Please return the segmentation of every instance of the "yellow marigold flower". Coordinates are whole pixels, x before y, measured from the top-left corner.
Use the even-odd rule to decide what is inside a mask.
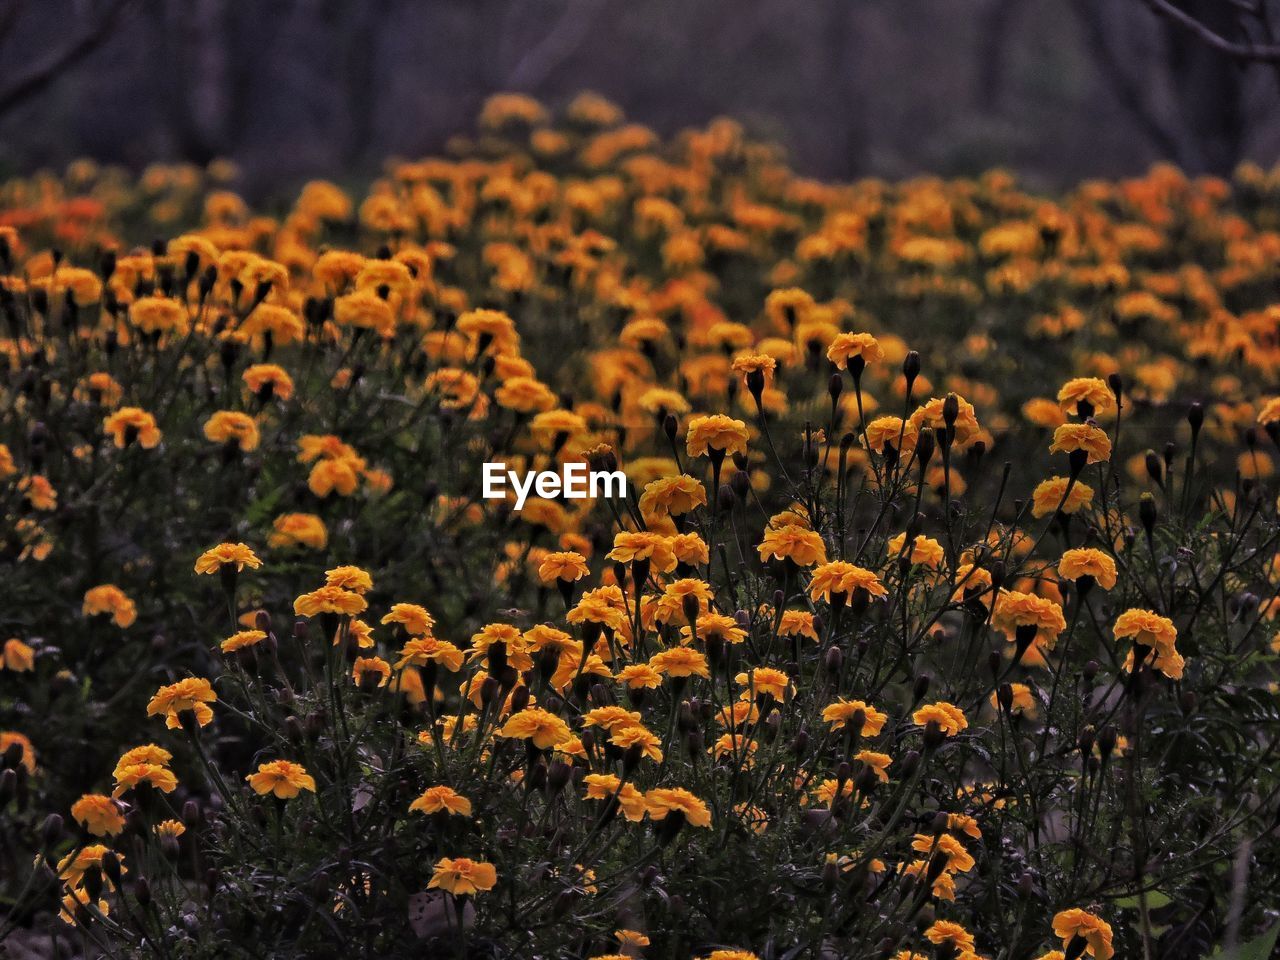
[[[68,892],[62,899],[59,914],[60,919],[65,923],[72,926],[78,925],[81,921],[91,919],[92,915],[88,909],[91,904],[92,898],[85,887],[70,887]],[[101,898],[91,905],[98,913],[105,917],[110,914],[109,901]]]
[[[693,826],[707,828],[711,827],[711,814],[705,803],[685,788],[675,788],[655,788],[645,792],[645,801],[650,818],[656,821],[661,821],[672,815],[683,817],[684,821]]]
[[[709,954],[702,960],[759,960],[758,956],[750,951],[739,949],[716,949]]]
[[[390,303],[372,290],[360,290],[335,298],[333,308],[333,320],[340,326],[372,330],[387,337],[395,331],[395,315]]]
[[[854,759],[864,764],[873,771],[880,782],[889,782],[888,769],[892,763],[891,755],[868,750],[862,750],[854,755]]]
[[[1051,453],[1083,450],[1087,455],[1087,463],[1091,464],[1108,461],[1111,454],[1111,442],[1106,433],[1094,425],[1087,423],[1068,423],[1060,426],[1055,430],[1053,441],[1049,449]]]
[[[118,805],[111,797],[95,794],[85,794],[71,806],[71,817],[91,834],[97,837],[113,837],[122,832],[125,826],[125,820]]]
[[[512,715],[495,735],[507,738],[530,740],[537,749],[548,749],[570,738],[571,734],[568,726],[563,719],[543,709],[531,707]]]
[[[277,760],[260,764],[256,773],[250,774],[244,778],[258,795],[272,794],[277,798],[283,800],[296,798],[302,790],[316,791],[315,779],[299,764],[286,760]]]
[[[869,422],[866,427],[866,442],[870,449],[879,454],[884,454],[887,448],[891,448],[901,453],[907,453],[914,449],[919,432],[915,423],[906,423],[898,416],[881,416]]]
[[[344,565],[326,571],[325,586],[333,586],[361,594],[367,593],[373,586],[372,578],[368,572],[356,566]]]
[[[615,726],[609,733],[609,742],[623,751],[635,750],[638,755],[659,764],[663,760],[663,754],[660,748],[661,741],[659,737],[639,724]]]
[[[1069,515],[1076,513],[1093,502],[1093,488],[1077,480],[1068,490],[1069,481],[1067,477],[1055,476],[1038,484],[1033,493],[1033,517],[1040,519],[1060,508],[1062,513]]]
[[[661,672],[648,664],[634,664],[623,668],[616,676],[617,680],[632,690],[657,688],[660,684],[662,676]]]
[[[709,668],[705,654],[688,647],[674,647],[657,653],[650,658],[648,666],[658,673],[676,678],[685,678],[695,674],[706,678],[710,677]]]
[[[127,628],[136,621],[136,605],[117,585],[105,584],[89,589],[84,595],[82,611],[87,616],[110,614],[117,627]]]
[[[425,636],[431,634],[435,625],[434,617],[422,606],[410,603],[395,603],[381,620],[382,624],[396,624],[402,627],[406,633],[412,636]]]
[[[732,371],[744,377],[749,390],[750,386],[749,376],[754,373],[760,373],[762,377],[762,384],[772,384],[777,366],[777,360],[770,355],[759,353],[746,353],[736,357],[731,364]]]
[[[555,393],[543,383],[530,376],[515,376],[507,379],[495,392],[494,397],[500,406],[521,413],[545,412],[557,407],[558,399]]]
[[[464,858],[441,858],[436,864],[432,877],[428,885],[428,889],[439,889],[458,897],[475,895],[493,889],[497,882],[497,872],[492,864]]]
[[[18,489],[33,509],[40,511],[49,512],[55,510],[57,506],[57,492],[48,479],[42,475],[32,475],[21,479],[18,484]]]
[[[793,689],[790,679],[784,671],[769,667],[756,667],[749,672],[739,673],[735,678],[735,682],[743,687],[742,696],[745,700],[754,691],[755,696],[769,695],[780,701],[784,701]]]
[[[961,954],[974,952],[975,946],[975,939],[962,925],[950,921],[940,920],[935,922],[925,930],[925,937],[932,943],[936,945],[948,944]]]
[[[138,297],[129,307],[129,321],[143,332],[149,334],[173,331],[184,332],[189,322],[185,306],[176,300],[155,296]]]
[[[857,591],[861,591],[869,597],[876,598],[887,596],[887,590],[873,572],[845,561],[832,561],[816,567],[813,571],[809,589],[810,597],[815,601],[821,599],[830,602],[832,594],[843,594],[846,599],[852,597]]]
[[[953,704],[944,701],[940,701],[935,703],[922,706],[912,714],[912,721],[919,726],[927,727],[934,723],[942,733],[948,736],[953,736],[968,728],[968,723],[962,711]]]
[[[442,812],[453,815],[470,816],[472,812],[472,805],[470,801],[445,784],[428,788],[410,804],[409,810],[423,813],[428,815]]]
[[[268,546],[277,549],[293,546],[302,546],[321,551],[327,544],[327,529],[321,517],[312,514],[298,513],[287,513],[273,519],[273,531],[268,540]]]
[[[613,548],[606,557],[618,563],[632,563],[638,560],[650,559],[653,572],[668,573],[676,567],[676,561],[668,538],[652,532],[633,532],[621,531],[615,535]]]
[[[261,441],[257,425],[253,418],[247,414],[236,411],[217,411],[204,423],[203,432],[208,440],[218,443],[234,442],[243,453],[255,450]]]
[[[181,821],[173,819],[167,819],[158,823],[153,827],[153,831],[156,836],[161,839],[169,839],[176,840],[186,832],[186,827]]]
[[[1065,551],[1058,564],[1058,573],[1064,579],[1074,581],[1086,576],[1090,577],[1104,590],[1114,589],[1117,582],[1117,573],[1115,564],[1111,557],[1096,548],[1076,548]]]
[[[964,450],[981,436],[981,428],[977,419],[975,409],[969,401],[953,393],[946,398],[932,398],[911,414],[910,423],[915,429],[916,434],[925,429],[944,429],[946,425],[945,412],[948,400],[954,398],[957,405],[957,415],[954,425],[954,444],[957,449]]]
[[[1034,717],[1036,705],[1034,697],[1030,687],[1022,683],[1011,683],[1010,687],[1012,692],[1012,698],[1010,712],[1015,715]],[[989,696],[989,702],[993,710],[1000,711],[999,695],[997,691]]]
[[[353,662],[352,675],[355,684],[367,689],[366,680],[371,680],[374,688],[385,687],[390,680],[392,671],[389,662],[379,657],[359,657]]]
[[[1115,409],[1115,397],[1105,382],[1098,378],[1075,378],[1064,384],[1057,394],[1057,402],[1062,411],[1068,414],[1087,417],[1107,413]]]
[[[292,397],[294,387],[293,380],[283,368],[274,364],[263,363],[250,365],[242,374],[242,378],[248,389],[260,399],[264,400],[275,398],[285,402]]]
[[[818,641],[819,637],[815,628],[814,615],[808,611],[786,610],[782,615],[778,630],[779,634],[785,637],[802,636],[814,641]]]
[[[180,727],[179,713],[192,712],[200,727],[212,721],[213,713],[208,704],[217,701],[218,697],[208,679],[195,677],[189,677],[177,682],[161,687],[148,703],[147,716],[165,715],[167,727],[172,729]]]
[[[223,654],[230,654],[251,648],[267,638],[266,632],[255,629],[239,631],[221,642],[220,649]]]
[[[107,416],[103,422],[103,432],[112,437],[116,447],[122,449],[135,440],[145,449],[152,449],[158,445],[162,436],[153,415],[136,407],[123,407]]]
[[[1051,649],[1060,633],[1066,629],[1066,623],[1060,606],[1051,600],[1037,595],[1015,591],[1002,591],[996,599],[991,625],[1003,631],[1010,642],[1016,641],[1019,627],[1036,627],[1034,638],[1039,644]]]
[[[1257,423],[1265,425],[1272,423],[1280,422],[1280,397],[1266,399],[1256,419]]]
[[[1105,921],[1093,914],[1078,908],[1058,912],[1053,919],[1054,934],[1063,940],[1065,950],[1071,953],[1072,941],[1080,937],[1085,943],[1087,953],[1099,960],[1109,960],[1115,953],[1112,945],[1113,933],[1111,926]]]
[[[302,319],[289,308],[274,303],[260,303],[238,327],[238,333],[246,337],[265,336],[269,334],[274,344],[283,347],[302,339],[305,334],[305,327]]]
[[[68,854],[57,864],[56,875],[69,888],[74,890],[84,885],[85,875],[93,868],[101,869],[103,858],[112,851],[104,844],[90,844]],[[102,874],[107,890],[114,890],[115,886],[110,877]],[[121,873],[128,872],[121,861]]]
[[[698,615],[696,622],[696,634],[698,639],[705,643],[713,638],[725,643],[735,644],[741,643],[746,639],[747,631],[740,626],[735,618],[721,614],[709,612]],[[693,630],[686,626],[680,630],[683,642],[690,642],[693,638]]]
[[[681,516],[707,503],[706,490],[702,483],[687,475],[681,475],[676,477],[660,478],[652,481],[646,485],[639,503],[641,512],[645,517],[658,516]]]
[[[1131,639],[1134,646],[1146,648],[1154,653],[1153,667],[1172,679],[1181,679],[1185,663],[1184,659],[1175,648],[1177,631],[1172,621],[1151,611],[1134,608],[1126,611],[1118,617],[1112,630],[1116,640]],[[1135,651],[1131,649],[1123,666],[1126,671],[1132,671],[1135,665]],[[1144,660],[1151,655],[1145,653]]]
[[[683,533],[671,538],[669,542],[673,554],[678,562],[691,566],[706,565],[709,561],[709,548],[706,542],[696,533]]]
[[[839,699],[824,708],[822,717],[825,721],[831,724],[833,730],[840,730],[852,725],[857,714],[861,712],[863,716],[861,727],[854,732],[861,736],[877,736],[881,731],[888,718],[887,714],[880,711],[860,700],[851,700]]]
[[[37,767],[35,750],[29,738],[22,734],[15,731],[6,731],[0,730],[0,755],[4,754],[16,743],[19,747],[19,761],[29,774],[35,774]]]
[[[925,855],[928,860],[935,850],[945,855],[947,871],[963,873],[973,869],[976,863],[960,841],[949,833],[943,833],[936,838],[926,834],[916,834],[913,839],[912,849]]]
[[[585,557],[574,551],[561,551],[546,554],[541,560],[538,569],[538,576],[542,583],[549,584],[554,581],[575,582],[590,574]]]
[[[811,566],[826,562],[826,553],[825,544],[820,534],[792,522],[778,527],[770,527],[765,530],[763,539],[757,550],[762,561],[766,561],[773,557],[780,559],[790,559],[799,566]]]
[[[713,451],[721,455],[732,455],[736,453],[746,453],[749,434],[745,423],[721,414],[693,417],[689,422],[686,435],[686,451],[691,458],[706,455]]]
[[[247,566],[255,570],[261,566],[261,562],[250,547],[243,543],[224,543],[204,552],[196,561],[195,572],[199,574],[212,574],[219,571],[222,567],[234,564],[236,572],[240,572]]]
[[[325,459],[317,461],[313,466],[308,477],[308,488],[318,497],[325,498],[335,491],[342,496],[349,496],[355,492],[359,483],[359,473],[363,466],[363,460],[355,459]]]
[[[586,789],[586,799],[610,801],[616,799],[620,810],[628,821],[638,822],[648,813],[644,795],[631,783],[622,784],[619,777],[613,774],[588,774],[582,779]]]
[[[1022,405],[1022,413],[1025,419],[1037,426],[1048,429],[1055,429],[1066,421],[1066,416],[1058,403],[1047,398],[1033,398]]]
[[[883,360],[884,352],[878,340],[869,333],[839,333],[829,345],[826,354],[827,358],[841,369],[847,369],[852,361],[855,369]]]
[[[33,649],[18,638],[9,638],[4,644],[0,652],[0,670],[9,670],[15,672],[26,672],[34,670],[35,653]]]
[[[155,744],[146,744],[129,750],[122,754],[117,763],[117,769],[136,764],[148,763],[166,767],[172,760],[172,754],[166,749]]]
[[[175,775],[163,765],[149,762],[118,764],[113,774],[115,785],[112,797],[119,797],[129,790],[145,785],[165,793],[170,793],[177,788],[178,782]]]
[[[294,602],[294,612],[300,616],[313,617],[326,613],[330,613],[349,616],[361,613],[367,608],[367,603],[361,595],[338,587],[330,586],[323,586],[312,592],[299,596]]]
[[[439,640],[432,636],[417,636],[408,641],[401,649],[396,665],[396,669],[407,667],[424,667],[431,663],[437,663],[452,673],[456,673],[462,669],[463,652],[447,640]]]

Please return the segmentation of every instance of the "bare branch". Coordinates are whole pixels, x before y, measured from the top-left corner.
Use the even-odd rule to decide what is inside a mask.
[[[1177,157],[1182,154],[1181,145],[1173,132],[1156,116],[1147,103],[1140,85],[1116,56],[1110,45],[1101,9],[1095,0],[1076,0],[1073,7],[1082,26],[1097,66],[1109,82],[1118,101],[1156,146],[1167,156]]]
[[[1188,31],[1212,48],[1235,59],[1256,62],[1280,62],[1280,44],[1258,44],[1233,42],[1176,6],[1168,0],[1141,0],[1147,7],[1158,16]]]
[[[605,8],[605,0],[567,0],[559,19],[542,40],[530,49],[515,66],[508,76],[507,85],[513,89],[534,90],[561,64],[575,53],[586,39],[595,21]]]
[[[67,70],[100,48],[114,33],[125,12],[133,5],[133,0],[113,0],[101,17],[60,50],[53,51],[44,60],[33,65],[23,74],[0,90],[0,115],[7,113],[43,91]]]

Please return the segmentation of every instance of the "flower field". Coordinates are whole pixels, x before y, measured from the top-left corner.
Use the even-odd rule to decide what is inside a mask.
[[[282,203],[246,204],[229,165],[151,167],[137,177],[89,163],[0,184],[0,564],[0,940],[33,956],[601,958],[1043,960],[1268,957],[1279,915],[1280,519],[1280,174],[1243,166],[1229,182],[1158,167],[1136,180],[1087,182],[1060,196],[1037,195],[1000,170],[972,179],[837,184],[806,179],[728,119],[665,140],[585,93],[559,112],[515,94],[496,96],[441,158],[389,161],[375,183],[311,182]],[[628,476],[625,498],[483,497],[484,463],[522,474],[582,464]]]

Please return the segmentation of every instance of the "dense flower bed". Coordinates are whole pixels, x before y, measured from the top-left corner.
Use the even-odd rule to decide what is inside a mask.
[[[1188,958],[1265,933],[1277,909],[1276,639],[1279,552],[1274,460],[1280,435],[1280,176],[1244,168],[1231,184],[1159,168],[1136,180],[1088,183],[1056,200],[1029,194],[1001,171],[973,180],[828,184],[802,179],[729,120],[664,141],[589,94],[554,118],[534,100],[497,96],[446,158],[391,163],[362,199],[315,181],[285,210],[256,212],[228,188],[234,169],[150,168],[138,180],[89,164],[0,186],[0,489],[4,600],[0,608],[0,938],[20,927],[83,955],[605,957]],[[520,472],[582,462],[630,477],[625,500],[482,499],[484,462]]]

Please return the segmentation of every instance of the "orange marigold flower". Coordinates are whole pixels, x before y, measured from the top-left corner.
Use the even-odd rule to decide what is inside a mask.
[[[931,724],[936,724],[940,731],[947,736],[953,736],[968,728],[968,724],[963,712],[953,704],[944,701],[940,701],[932,704],[924,705],[912,714],[912,719],[914,723],[922,727],[927,727]]]
[[[242,374],[242,378],[248,389],[260,399],[264,401],[273,397],[283,401],[290,399],[294,389],[293,380],[283,368],[274,364],[263,363],[250,365]]]
[[[172,684],[162,686],[147,704],[147,716],[165,715],[166,726],[173,730],[181,725],[178,714],[191,711],[200,727],[212,721],[213,713],[208,704],[217,701],[218,697],[209,680],[197,677],[189,677]]]
[[[71,817],[91,834],[98,837],[112,837],[122,832],[125,826],[125,820],[118,805],[111,797],[97,794],[85,794],[71,806]]]
[[[397,624],[402,627],[406,633],[412,636],[426,636],[432,633],[435,622],[434,617],[422,606],[410,603],[395,603],[381,620],[382,624]]]
[[[1002,591],[996,600],[991,625],[1003,631],[1010,642],[1015,642],[1019,627],[1036,627],[1034,638],[1039,644],[1051,649],[1060,633],[1066,629],[1066,623],[1060,606],[1051,600],[1037,595],[1015,591]]]
[[[548,749],[570,738],[571,732],[566,722],[558,716],[540,708],[529,707],[511,716],[496,735],[507,738],[530,740],[537,749]]]
[[[341,615],[354,615],[363,612],[367,607],[367,603],[361,595],[335,586],[323,586],[312,592],[299,596],[294,602],[294,612],[300,616],[314,617],[324,613],[333,613]]]
[[[711,824],[710,811],[704,802],[689,791],[683,788],[655,788],[645,792],[645,800],[649,816],[656,821],[663,821],[670,815],[682,816],[684,821],[695,827],[709,828]]]
[[[225,654],[235,653],[240,651],[249,649],[266,639],[266,632],[259,630],[251,629],[238,632],[221,642],[220,647],[221,652]]]
[[[474,895],[491,890],[497,883],[497,869],[490,863],[475,861],[468,858],[441,858],[436,864],[432,877],[428,885],[428,889],[441,889],[457,897]]]
[[[1086,576],[1091,577],[1103,590],[1109,590],[1115,587],[1117,582],[1117,572],[1115,564],[1111,557],[1096,548],[1076,548],[1065,551],[1058,564],[1058,573],[1064,579],[1074,581]]]
[[[35,653],[33,649],[18,638],[9,638],[4,644],[0,652],[0,670],[9,670],[13,672],[26,672],[34,670]]]
[[[661,674],[677,678],[685,678],[695,674],[706,678],[710,677],[709,666],[705,655],[698,651],[687,647],[674,647],[654,654],[649,661],[649,667]]]
[[[112,797],[118,797],[128,791],[144,784],[164,793],[171,793],[178,785],[177,777],[162,764],[147,762],[118,764],[113,774],[116,785]]]
[[[590,574],[585,557],[574,551],[560,551],[546,554],[539,563],[538,574],[542,583],[548,584],[554,581],[575,582]]]
[[[652,481],[646,485],[640,499],[640,510],[645,517],[658,516],[681,516],[707,503],[706,490],[702,483],[690,476],[681,475],[676,477],[660,478]]]
[[[1105,382],[1098,378],[1075,378],[1064,384],[1057,394],[1057,402],[1063,412],[1074,415],[1091,416],[1112,411],[1115,407],[1114,396]],[[1087,409],[1081,410],[1081,404],[1085,405]]]
[[[344,565],[326,571],[325,585],[337,587],[364,595],[372,589],[373,583],[370,574],[361,568],[349,565]]]
[[[778,527],[766,528],[762,542],[757,548],[761,561],[766,561],[772,557],[791,560],[799,566],[812,566],[826,561],[826,549],[821,534],[792,522]]]
[[[471,801],[447,785],[438,785],[427,789],[410,804],[409,810],[423,813],[428,815],[442,812],[453,815],[470,816],[472,812]]]
[[[1109,460],[1111,453],[1111,442],[1106,433],[1099,428],[1089,423],[1068,423],[1060,426],[1055,430],[1052,444],[1049,449],[1051,453],[1083,450],[1087,455],[1087,463],[1092,464]]]
[[[217,411],[204,423],[203,432],[208,440],[218,443],[234,443],[243,453],[255,450],[261,441],[256,421],[247,414],[237,411]]]
[[[247,566],[257,570],[261,565],[261,561],[249,546],[243,543],[223,543],[204,552],[196,561],[195,572],[199,574],[212,574],[219,571],[222,567],[234,564],[236,572],[242,571]]]
[[[862,590],[867,596],[874,598],[887,596],[887,591],[874,572],[845,561],[832,561],[816,567],[813,571],[809,589],[810,597],[815,601],[819,599],[830,601],[832,594],[842,594],[847,598],[852,597],[856,591]]]
[[[1055,476],[1038,484],[1033,493],[1033,516],[1038,519],[1048,515],[1059,509],[1064,514],[1074,514],[1084,507],[1092,503],[1093,489],[1084,483],[1078,480],[1072,485],[1067,477]]]
[[[884,351],[876,338],[869,333],[851,333],[845,332],[836,336],[829,345],[826,354],[828,359],[842,369],[847,369],[852,360],[856,369],[859,365],[858,360],[863,365],[878,362],[884,358]]]
[[[321,517],[312,514],[298,513],[288,513],[276,517],[273,522],[273,531],[268,540],[268,546],[274,549],[296,546],[302,546],[321,551],[328,543],[327,529]]]
[[[82,610],[86,616],[110,614],[115,624],[122,628],[127,628],[136,621],[136,605],[117,585],[105,584],[89,589],[84,596]]]
[[[852,725],[860,712],[863,718],[859,729],[853,732],[861,736],[878,736],[889,716],[860,700],[850,700],[840,699],[825,707],[822,714],[823,720],[831,724],[833,730],[840,730]]]
[[[1053,919],[1054,934],[1063,940],[1064,949],[1069,949],[1074,939],[1078,937],[1085,942],[1087,953],[1099,960],[1109,960],[1115,953],[1112,945],[1113,933],[1111,926],[1105,921],[1093,914],[1078,908],[1058,912]]]
[[[353,664],[352,673],[353,681],[362,688],[369,689],[366,685],[366,680],[372,681],[371,688],[378,688],[385,687],[390,680],[392,671],[389,662],[379,657],[357,657]]]
[[[145,449],[152,449],[158,445],[162,435],[156,424],[154,416],[136,407],[123,407],[109,415],[103,421],[104,432],[112,437],[116,447],[123,449],[135,440]]]
[[[686,448],[689,456],[694,457],[705,455],[714,450],[725,455],[746,452],[749,436],[747,427],[745,423],[722,414],[714,414],[705,416],[694,417],[689,422],[686,435]]]
[[[277,798],[283,800],[296,798],[302,790],[316,791],[315,779],[300,764],[284,759],[267,762],[259,765],[257,772],[246,776],[246,780],[258,795],[272,794]]]

